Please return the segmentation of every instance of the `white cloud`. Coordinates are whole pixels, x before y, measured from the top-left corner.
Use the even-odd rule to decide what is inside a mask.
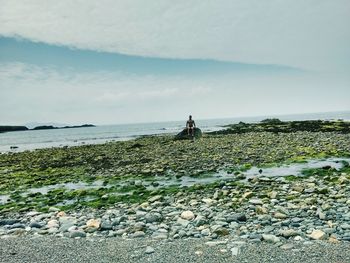
[[[127,0],[104,0],[96,1],[90,0],[78,1],[62,0],[58,1],[54,0],[39,1],[35,0],[0,0],[0,36],[18,36],[44,42],[65,45],[80,48],[148,56],[180,58],[207,58],[254,63],[273,63],[312,69],[334,71],[345,70],[350,67],[350,31],[348,26],[350,22],[350,2],[346,0],[329,1],[325,0],[273,0],[269,1],[253,0],[243,1],[237,0],[205,1],[199,0],[159,1]]]
[[[77,124],[82,123],[93,123],[97,124],[178,120],[187,117],[190,112],[197,118],[237,117],[246,116],[330,111],[343,110],[350,110],[348,100],[350,95],[349,82],[349,77],[344,78],[338,75],[249,75],[239,77],[235,75],[203,76],[197,78],[173,76],[145,76],[113,74],[109,72],[77,73],[19,63],[0,63],[0,124],[21,124],[33,121],[46,122],[52,121],[56,122]]]

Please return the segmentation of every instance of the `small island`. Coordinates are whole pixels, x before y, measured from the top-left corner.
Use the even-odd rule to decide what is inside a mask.
[[[50,125],[46,125],[38,126],[32,129],[30,129],[25,126],[0,126],[0,133],[7,132],[20,131],[39,130],[59,129],[80,128],[92,127],[96,127],[95,125],[91,124],[84,124],[82,125],[67,126],[61,127],[57,127]]]
[[[33,130],[41,130],[56,129],[60,129],[77,128],[81,128],[92,127],[96,127],[95,125],[91,124],[83,124],[85,125],[71,126],[57,127],[50,125],[48,125],[38,126],[32,129]]]
[[[25,126],[0,126],[0,133],[4,132],[17,131],[21,131],[30,130]]]

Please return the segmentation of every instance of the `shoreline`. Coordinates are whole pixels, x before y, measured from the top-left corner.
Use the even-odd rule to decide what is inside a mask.
[[[278,247],[289,242],[307,242],[321,240],[333,243],[350,241],[350,202],[350,171],[348,159],[350,155],[350,134],[337,132],[311,132],[305,131],[282,133],[249,131],[245,133],[211,135],[207,134],[193,144],[188,141],[174,141],[170,135],[146,136],[130,141],[62,148],[43,149],[34,151],[0,155],[0,177],[1,181],[0,196],[8,195],[10,200],[0,205],[0,238],[11,236],[51,236],[76,238],[91,237],[120,237],[138,239],[174,240],[188,238],[215,240],[228,237],[248,243],[271,243]],[[287,164],[302,164],[313,158],[319,159],[338,156],[341,166],[334,168],[328,165],[302,170],[303,176],[267,177],[263,170]],[[245,173],[253,166],[261,167],[261,176],[245,179]],[[200,182],[216,179],[207,184],[196,183],[183,187],[178,184],[184,178]],[[49,188],[44,192],[35,192],[32,188],[55,185],[64,183],[70,187]],[[220,170],[224,172],[229,180],[223,180],[215,177]],[[162,185],[159,179],[169,180],[168,184]]]
[[[5,145],[0,145],[0,151],[2,154],[12,152],[32,151],[37,149],[61,147],[68,147],[95,144],[102,144],[114,141],[130,140],[146,136],[173,135],[181,131],[182,127],[179,122],[173,122],[174,127],[168,128],[164,128],[164,126],[152,127],[150,123],[143,127],[145,133],[140,132],[140,127],[135,130],[136,124],[127,125],[121,130],[117,130],[124,125],[107,126],[114,128],[105,130],[90,136],[88,131],[80,135],[71,137],[61,136],[55,133],[56,137],[48,136],[44,140],[36,139],[33,133],[30,137],[34,136],[32,141],[15,140],[11,137],[2,139],[12,142]],[[210,124],[206,123],[202,128],[202,132],[209,134],[241,133],[261,131],[274,132],[317,131],[325,132],[330,131],[335,131],[350,132],[350,122],[342,119],[332,120],[327,119],[321,120],[322,119],[315,120],[312,119],[308,120],[302,120],[298,121],[292,120],[281,121],[282,127],[277,127],[276,123],[272,123],[272,128],[269,123],[263,123],[264,120],[256,120],[247,123],[241,121],[233,124],[214,122]],[[335,129],[334,123],[343,124],[345,127],[338,127],[340,130]],[[131,130],[129,132],[125,132],[128,125]],[[287,131],[286,129],[288,125],[292,125]],[[327,128],[327,123],[330,123],[330,128]],[[40,138],[47,135],[41,134]],[[165,126],[170,123],[164,122]],[[102,137],[101,133],[106,133]],[[270,119],[274,121],[279,119]],[[106,126],[100,126],[99,129]],[[302,126],[306,123],[306,127]],[[58,130],[53,128],[53,131]]]

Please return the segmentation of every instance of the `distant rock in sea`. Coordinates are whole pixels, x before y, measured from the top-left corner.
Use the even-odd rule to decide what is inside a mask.
[[[82,125],[72,126],[56,127],[52,125],[45,125],[34,127],[33,129],[29,129],[25,126],[0,126],[0,133],[5,132],[19,131],[36,130],[41,130],[56,129],[60,129],[77,128],[96,127],[95,125],[91,124],[86,124]]]
[[[60,129],[77,128],[93,127],[97,127],[95,125],[91,124],[83,124],[85,125],[71,126],[57,127],[50,125],[48,125],[38,126],[32,129],[33,130],[39,130],[56,129]]]
[[[18,131],[24,131],[29,129],[25,126],[0,126],[0,133],[3,132]]]

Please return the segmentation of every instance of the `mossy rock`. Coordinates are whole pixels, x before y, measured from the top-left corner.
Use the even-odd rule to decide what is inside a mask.
[[[188,135],[188,131],[187,128],[186,128],[181,131],[181,132],[176,135],[174,139],[177,140],[189,140],[193,139],[191,135]],[[202,136],[202,132],[199,128],[195,128],[194,131],[194,138],[197,139],[201,138]]]

